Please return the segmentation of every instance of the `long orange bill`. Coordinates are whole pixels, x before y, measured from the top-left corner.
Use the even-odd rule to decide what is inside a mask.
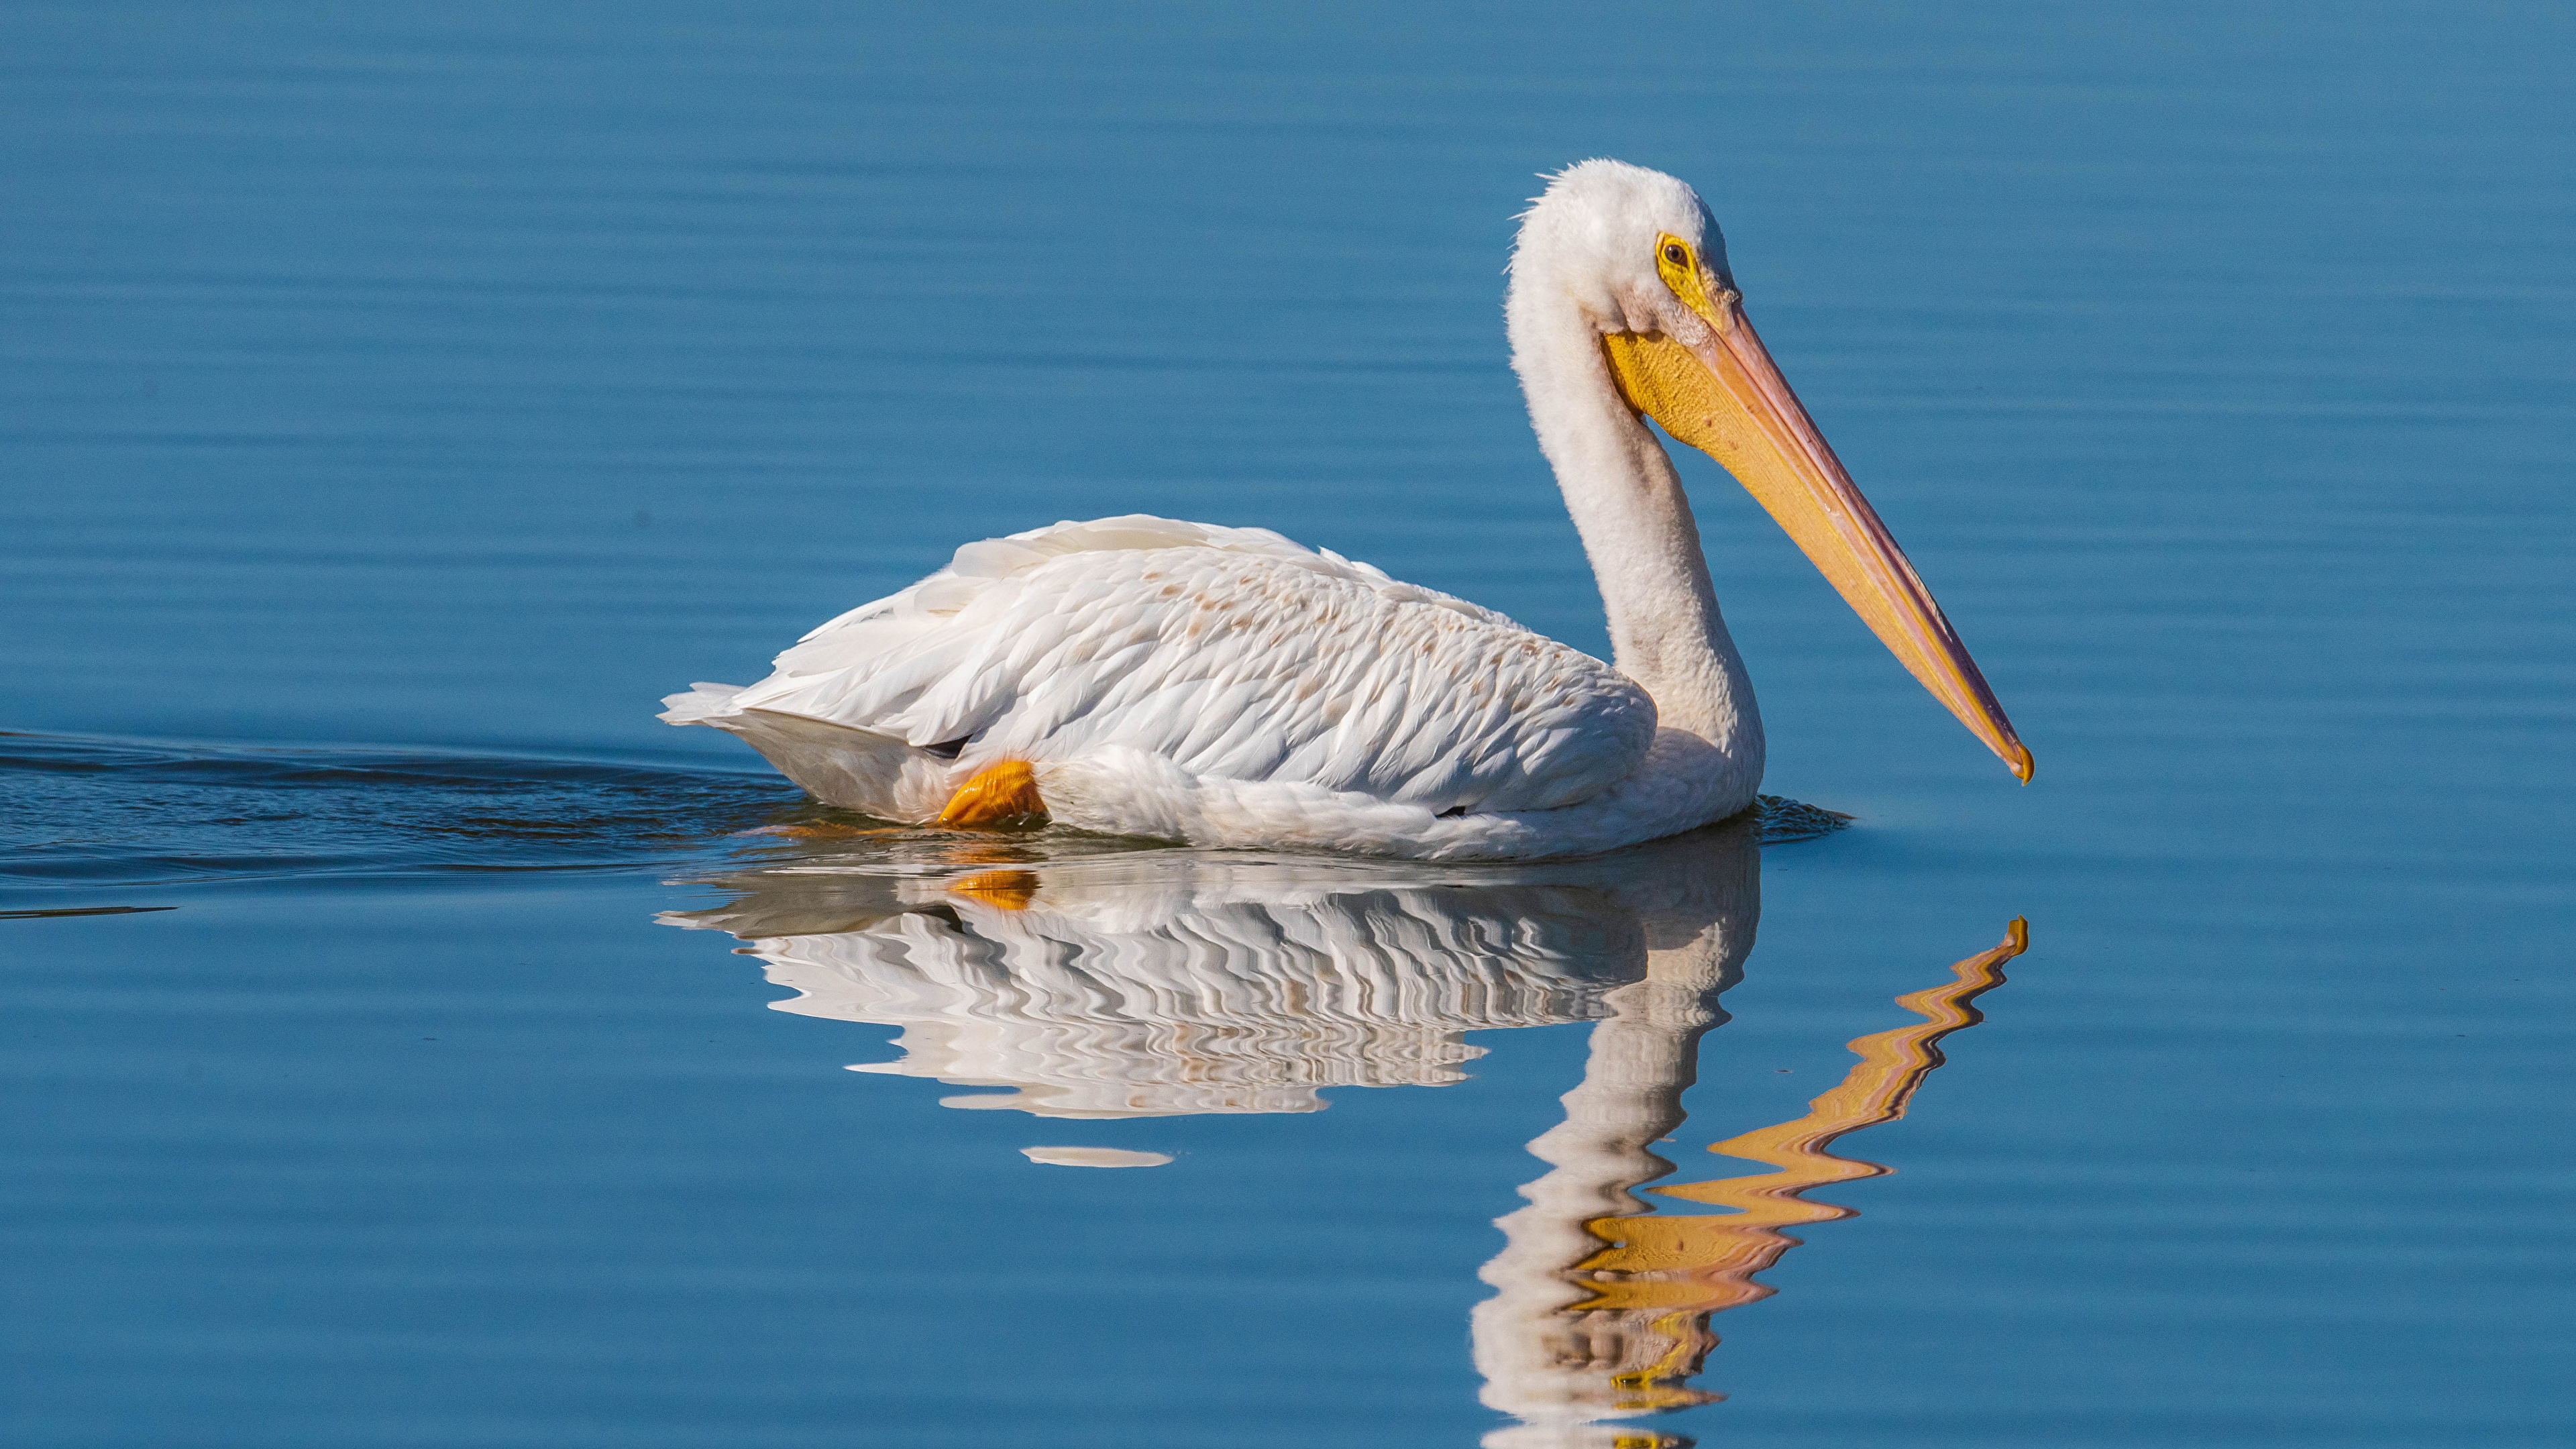
[[[1976,665],[1896,541],[1852,480],[1766,351],[1732,289],[1713,289],[1689,299],[1713,332],[1713,339],[1692,346],[1660,333],[1612,333],[1603,340],[1613,372],[1629,403],[1661,424],[1674,438],[1710,454],[1749,490],[1898,660],[2025,783],[2036,767]]]

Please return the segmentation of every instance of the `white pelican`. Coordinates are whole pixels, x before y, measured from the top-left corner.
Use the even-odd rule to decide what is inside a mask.
[[[772,676],[747,688],[706,684],[667,699],[664,720],[738,733],[819,800],[890,820],[973,826],[1044,815],[1070,827],[1216,846],[1318,848],[1429,859],[1526,858],[1596,852],[1669,835],[1745,810],[1763,775],[1764,740],[1747,675],[1723,623],[1679,477],[1640,415],[1717,459],[1759,500],[1898,659],[2025,782],[2033,761],[1939,608],[1768,356],[1744,313],[1716,223],[1695,192],[1677,178],[1598,159],[1562,171],[1523,217],[1510,270],[1507,328],[1532,421],[1596,572],[1615,652],[1609,666],[1488,610],[1267,531],[1134,516],[1068,523],[964,545],[949,565],[913,586],[827,621],[777,658]]]

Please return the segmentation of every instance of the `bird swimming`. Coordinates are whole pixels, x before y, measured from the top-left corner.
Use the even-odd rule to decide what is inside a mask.
[[[776,658],[773,674],[748,688],[704,683],[666,699],[663,720],[736,733],[818,800],[892,821],[975,827],[1043,817],[1074,828],[1224,847],[1319,849],[1434,860],[1525,859],[1592,853],[1673,835],[1751,806],[1764,770],[1764,735],[1745,668],[1723,622],[1681,480],[1644,419],[1715,458],[1761,503],[1901,663],[2025,782],[2034,761],[1935,601],[1771,360],[1745,314],[1717,224],[1696,192],[1673,176],[1595,159],[1558,172],[1522,218],[1509,272],[1506,327],[1533,426],[1596,573],[1614,652],[1606,664],[1488,610],[1268,531],[1134,515],[1058,525],[963,545],[945,569],[824,623]]]

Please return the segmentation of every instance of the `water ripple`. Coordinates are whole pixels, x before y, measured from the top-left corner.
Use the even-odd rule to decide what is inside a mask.
[[[84,736],[0,734],[0,890],[174,884],[226,880],[616,869],[741,848],[740,832],[798,817],[800,796],[781,781],[742,773],[408,748],[278,747],[159,742]]]

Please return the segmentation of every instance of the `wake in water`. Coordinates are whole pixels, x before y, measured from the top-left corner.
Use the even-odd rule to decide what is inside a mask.
[[[45,898],[66,889],[246,880],[423,878],[466,873],[700,869],[879,853],[890,856],[961,844],[959,832],[897,826],[816,804],[770,774],[404,748],[273,747],[0,732],[0,887],[16,914],[72,910]],[[1849,817],[1766,795],[1754,825],[1766,844],[1842,829]],[[1007,835],[976,831],[973,842],[1038,858],[1138,846],[1046,828]]]
[[[762,775],[408,749],[278,748],[0,733],[0,890],[185,883],[229,879],[416,876],[465,872],[596,870],[660,865],[723,854],[744,831],[796,818],[802,798],[784,783]]]

